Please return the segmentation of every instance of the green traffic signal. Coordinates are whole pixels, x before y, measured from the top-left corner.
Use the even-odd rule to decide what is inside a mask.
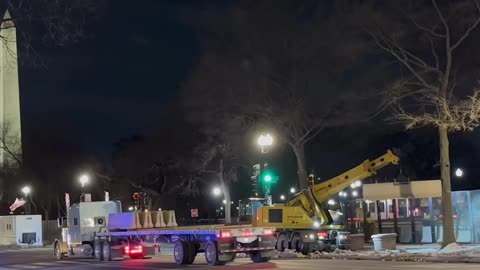
[[[268,183],[272,181],[272,176],[268,174],[264,176],[264,181]]]

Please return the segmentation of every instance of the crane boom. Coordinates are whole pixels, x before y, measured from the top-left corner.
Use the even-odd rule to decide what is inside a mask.
[[[321,204],[326,202],[331,197],[349,186],[356,181],[365,179],[375,174],[379,170],[390,164],[398,165],[400,159],[389,149],[385,154],[373,160],[366,160],[357,166],[333,178],[313,186],[300,192],[291,200],[286,204],[290,206],[300,206],[311,216],[315,216],[321,220],[321,224],[327,225],[332,223],[332,219],[329,213],[321,207]]]

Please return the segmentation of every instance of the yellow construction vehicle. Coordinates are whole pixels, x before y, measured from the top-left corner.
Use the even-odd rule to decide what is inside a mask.
[[[388,150],[385,154],[373,160],[366,160],[357,166],[333,178],[318,184],[312,185],[308,188],[298,193],[290,200],[285,204],[265,205],[265,200],[252,198],[247,203],[239,206],[244,209],[248,209],[251,216],[253,226],[266,227],[271,227],[276,229],[277,242],[276,248],[280,251],[290,248],[302,253],[307,254],[315,250],[324,250],[335,246],[341,248],[348,248],[349,242],[348,232],[342,232],[344,225],[334,225],[331,212],[326,205],[330,198],[348,187],[353,183],[360,181],[373,175],[379,170],[390,164],[398,165],[399,159],[392,151]]]

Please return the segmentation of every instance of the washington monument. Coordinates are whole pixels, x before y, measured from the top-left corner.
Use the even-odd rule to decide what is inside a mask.
[[[16,27],[7,9],[4,15],[0,28],[0,94],[0,167],[8,167],[20,165],[22,148],[21,141],[21,126],[20,109],[19,86],[18,74],[17,51]]]

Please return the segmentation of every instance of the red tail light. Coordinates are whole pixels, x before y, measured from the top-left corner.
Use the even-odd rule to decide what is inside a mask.
[[[328,239],[329,235],[328,236],[328,232],[322,231],[317,233],[318,238],[322,240],[324,239]]]
[[[129,255],[132,254],[142,254],[143,252],[143,246],[141,245],[136,245],[128,246],[128,245],[124,247],[124,253]]]
[[[274,230],[270,229],[264,229],[263,232],[264,235],[273,235],[274,234]]]
[[[228,238],[232,237],[232,235],[231,231],[221,231],[220,234],[217,234],[217,237],[222,238]]]
[[[254,235],[252,231],[243,231],[242,234],[242,236],[249,237],[249,236],[253,236]]]

